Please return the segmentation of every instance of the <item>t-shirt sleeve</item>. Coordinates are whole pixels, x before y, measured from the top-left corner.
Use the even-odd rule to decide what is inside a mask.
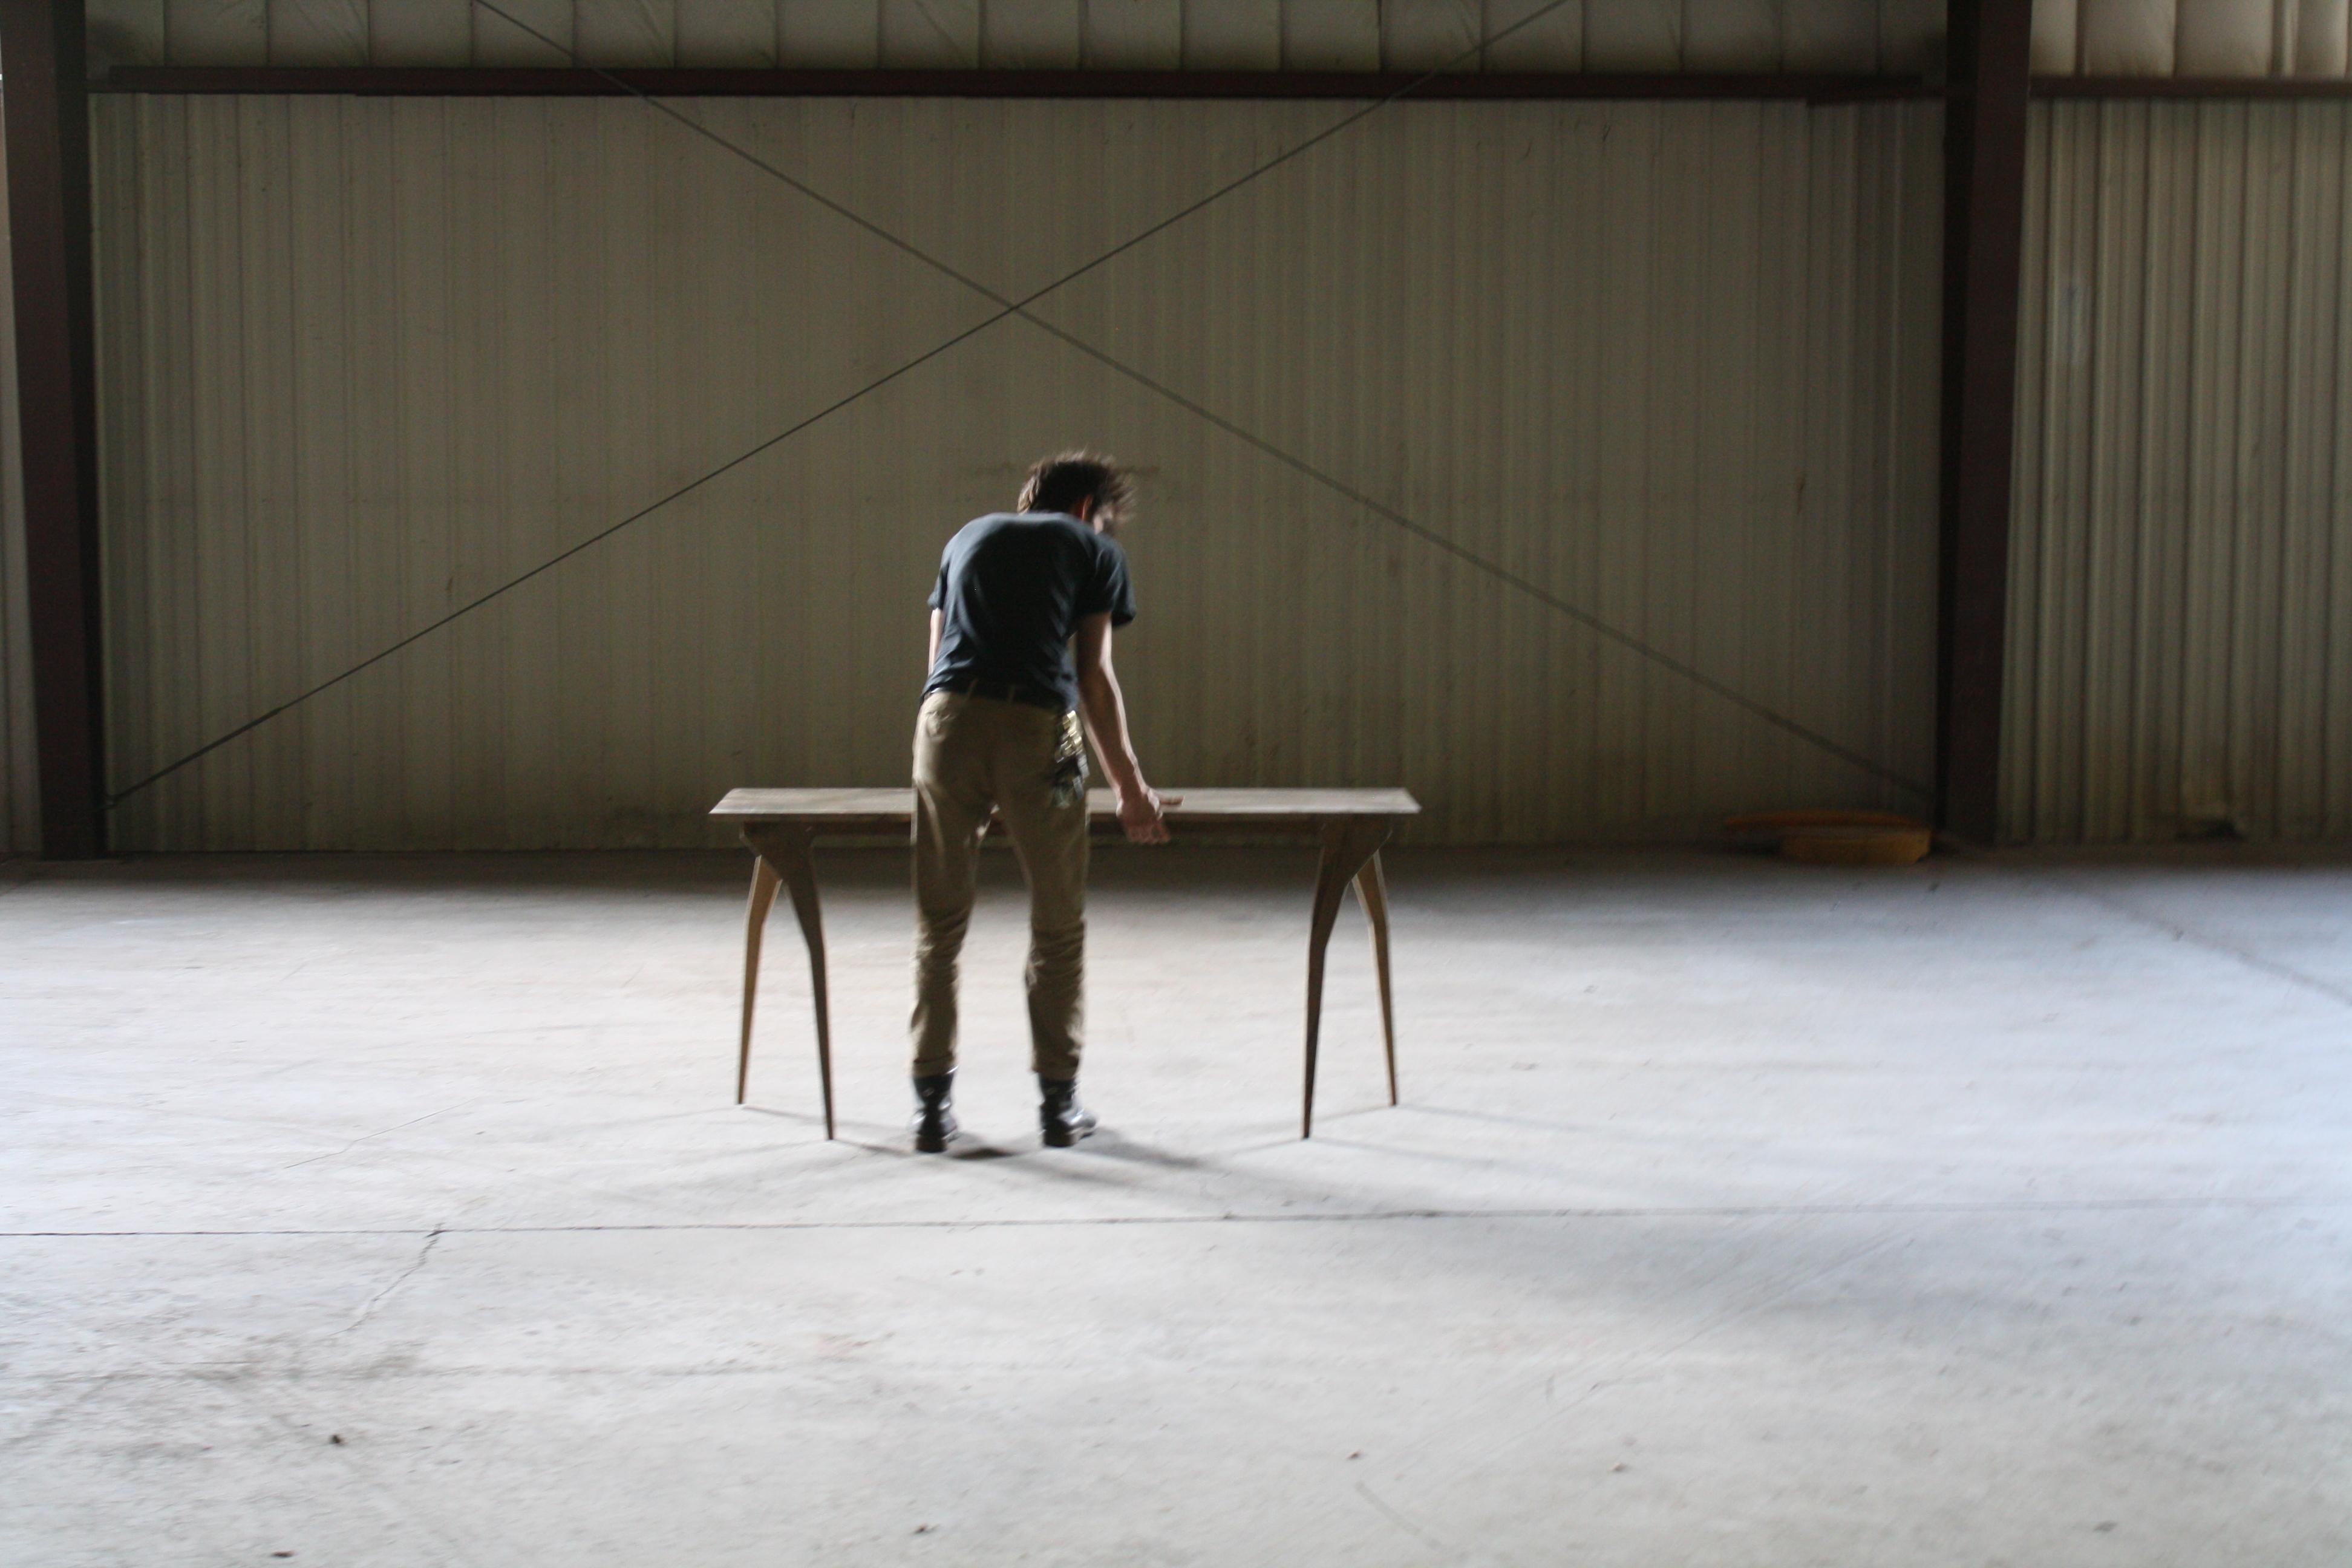
[[[927,601],[929,607],[934,610],[945,610],[947,603],[948,583],[948,557],[943,553],[940,569],[933,587]]]
[[[1128,565],[1123,550],[1113,542],[1097,538],[1098,545],[1088,583],[1079,606],[1080,616],[1108,613],[1113,626],[1123,626],[1135,620],[1136,609]]]

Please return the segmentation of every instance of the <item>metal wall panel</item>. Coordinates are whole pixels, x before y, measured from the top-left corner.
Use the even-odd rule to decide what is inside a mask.
[[[676,0],[676,66],[692,68],[767,68],[776,64],[778,37],[777,18],[772,6],[746,7],[733,0]]]
[[[1381,68],[1382,47],[1379,0],[1281,0],[1283,65],[1291,69],[1351,71],[1371,71]]]
[[[165,0],[164,37],[171,63],[195,65],[268,64],[269,32],[268,0]]]
[[[1151,70],[1182,68],[1185,11],[1182,0],[1087,0],[1084,6],[1084,64],[1092,68]]]
[[[1537,7],[1536,0],[1018,0],[1001,18],[954,0],[514,0],[540,28],[608,64],[840,68],[1056,64],[1105,68],[1423,68],[1449,58],[1446,41],[1499,31]],[[1941,56],[1942,0],[1573,0],[1460,68],[1505,70],[1924,71]],[[2043,74],[2229,77],[2345,76],[2347,0],[2039,0],[2035,18],[2034,69]],[[89,0],[93,48],[105,60],[142,64],[360,63],[357,0]],[[562,58],[491,18],[467,19],[468,0],[407,0],[369,9],[366,64],[552,65]]]
[[[2308,839],[2352,837],[2352,114],[2343,103],[2044,103],[2034,108],[2023,306],[2004,811],[2008,837],[2039,843],[2161,839],[2229,825],[2250,837]]]
[[[2033,69],[2039,74],[2140,77],[2240,78],[2313,77],[2342,79],[2347,73],[2347,0],[2035,0]]]
[[[1281,65],[1284,30],[1281,0],[1181,0],[1181,68],[1193,69],[1276,69]]]
[[[870,69],[881,63],[884,0],[777,0],[775,18],[777,64],[783,66],[831,69]]]
[[[553,67],[572,64],[574,53],[583,50],[575,0],[504,0],[498,15],[479,5],[467,5],[471,28],[471,64],[499,67]],[[223,0],[200,0],[206,4],[219,4]]]
[[[2037,75],[2073,74],[2077,68],[2082,16],[2080,0],[2033,0],[2032,15],[2031,68]]]
[[[88,62],[94,72],[117,64],[163,64],[173,59],[166,18],[168,0],[88,0],[86,10]]]
[[[367,65],[370,47],[369,7],[366,0],[270,0],[268,18],[270,63],[282,66],[349,67]]]
[[[2084,73],[2095,76],[2169,76],[2174,74],[2178,30],[2178,0],[2093,0],[2081,10],[2079,35],[2080,68]],[[2069,58],[2057,68],[2062,73],[2072,73],[2077,62]]]
[[[25,554],[23,479],[20,456],[13,289],[0,286],[0,855],[37,852],[39,846],[37,776],[30,672],[29,630]],[[0,200],[0,279],[11,276],[7,203]],[[0,167],[5,167],[5,137],[0,134]]]
[[[370,6],[370,64],[387,67],[441,66],[465,62],[471,58],[475,6],[467,0],[404,0],[397,5]],[[96,6],[101,0],[92,0],[94,34]],[[735,0],[721,0],[731,6]],[[122,0],[105,0],[119,5]]]
[[[2345,0],[2299,0],[2292,11],[2288,25],[2292,32],[2291,70],[2296,76],[2343,78],[2352,59],[2352,4]]]
[[[1483,51],[1483,68],[1498,71],[1575,71],[1582,67],[1585,22],[1583,0],[1567,0],[1554,6],[1546,0],[1486,0],[1482,37],[1489,40]],[[1188,0],[1188,4],[1200,5],[1203,0]],[[1752,68],[1771,68],[1760,63]]]
[[[500,7],[596,63],[635,66],[764,65],[823,68],[1078,67],[1101,68],[1576,70],[1921,72],[1940,56],[1944,0],[1571,0],[1467,60],[1454,58],[1543,8],[1540,0],[500,0]],[[464,0],[88,0],[94,55],[109,63],[212,65],[319,64],[544,66],[564,63],[562,54]],[[2344,0],[2301,0],[2305,5],[2342,6]]]
[[[675,0],[572,0],[576,46],[584,62],[605,67],[669,67],[677,64],[677,6]],[[273,5],[286,5],[291,0],[272,0]]]
[[[1483,0],[1420,0],[1414,4],[1392,4],[1377,7],[1377,21],[1381,35],[1380,58],[1390,69],[1403,70],[1439,68],[1476,70],[1479,46],[1486,30]]]
[[[2179,73],[2192,77],[2262,77],[2272,73],[2278,63],[2276,25],[2279,19],[2274,0],[2180,0],[2178,9],[2176,56]]]
[[[975,0],[501,0],[595,58],[641,65],[769,65],[856,68],[1043,62],[1113,68],[1426,68],[1537,10],[1540,0],[1003,0],[1003,44],[984,37]],[[1570,0],[1465,68],[1501,70],[1927,71],[1941,58],[1945,0]],[[356,49],[379,65],[555,64],[560,58],[499,24],[469,25],[467,0],[89,0],[93,55],[103,61],[147,64],[358,63]],[[2141,77],[2345,77],[2352,0],[2036,0],[2033,65],[2037,73]],[[1000,30],[995,8],[987,8],[987,34]]]
[[[703,843],[702,811],[730,784],[899,781],[940,543],[966,516],[1006,505],[1033,455],[1083,439],[1141,465],[1147,510],[1129,534],[1144,614],[1119,646],[1144,758],[1165,784],[1406,784],[1430,805],[1424,838],[1521,841],[1681,834],[1723,812],[1790,803],[1918,804],[1706,694],[1015,321],[990,330],[657,514],[136,797],[117,823],[126,847],[438,847]],[[1929,770],[1940,133],[1932,105],[1401,104],[1051,296],[1050,318],[1469,549],[1915,778]],[[629,101],[106,97],[96,110],[113,742],[118,781],[135,778],[549,557],[988,315],[992,307]],[[766,100],[701,102],[695,111],[856,208],[1010,292],[1030,290],[1349,111],[1312,103]]]
[[[1042,69],[1071,69],[1080,67],[1084,51],[1085,20],[1081,0],[988,0],[981,24],[980,59],[990,68]]]

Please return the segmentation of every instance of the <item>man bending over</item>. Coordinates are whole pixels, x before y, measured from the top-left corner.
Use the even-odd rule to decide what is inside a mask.
[[[1013,513],[993,513],[970,521],[948,542],[929,604],[929,670],[914,739],[915,1003],[911,1021],[916,1148],[938,1152],[956,1132],[950,1100],[956,1059],[958,961],[971,911],[979,847],[993,809],[1001,814],[1030,889],[1032,936],[1024,978],[1045,1143],[1066,1148],[1094,1131],[1097,1119],[1077,1102],[1075,1082],[1082,1048],[1084,904],[1088,849],[1084,730],[1111,781],[1126,836],[1140,844],[1167,841],[1161,800],[1145,782],[1133,750],[1111,657],[1113,628],[1134,619],[1133,597],[1124,552],[1110,535],[1132,495],[1129,478],[1108,459],[1072,452],[1041,461],[1032,469]]]

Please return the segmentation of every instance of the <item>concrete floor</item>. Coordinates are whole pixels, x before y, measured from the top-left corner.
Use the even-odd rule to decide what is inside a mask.
[[[1339,932],[1319,1136],[1294,1140],[1307,858],[1293,852],[1181,851],[1098,863],[1089,1089],[1108,1130],[1075,1152],[1037,1148],[1018,1019],[1019,921],[1000,862],[971,954],[963,1157],[912,1157],[900,1133],[907,915],[896,856],[840,853],[826,862],[845,1137],[821,1140],[798,946],[779,921],[750,1110],[729,1104],[743,866],[737,857],[162,859],[83,868],[0,868],[0,1561],[9,1564],[2329,1564],[2352,1552],[2352,867],[2214,854],[2155,861],[1999,858],[1853,874],[1713,855],[1397,856],[1393,865],[1406,1106],[1382,1104],[1366,955],[1353,911]]]

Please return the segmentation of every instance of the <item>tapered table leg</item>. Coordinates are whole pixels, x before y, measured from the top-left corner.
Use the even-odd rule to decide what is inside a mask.
[[[745,1103],[756,994],[764,927],[780,884],[777,874],[765,857],[755,854],[748,912],[741,1010],[737,1099],[738,1105]]]
[[[1320,1016],[1328,942],[1347,889],[1391,835],[1392,826],[1385,820],[1360,818],[1326,824],[1321,835],[1321,856],[1310,923],[1301,1139],[1310,1138],[1318,1049]]]
[[[835,1137],[835,1113],[830,1053],[829,1011],[825,958],[821,912],[811,855],[812,830],[793,823],[762,823],[745,827],[743,836],[773,869],[791,896],[808,950],[819,1068],[827,1140]]]
[[[1391,985],[1388,910],[1382,864],[1376,849],[1354,879],[1354,888],[1367,916],[1375,963],[1381,1013],[1387,1073],[1391,1106],[1399,1104],[1399,1094]]]

